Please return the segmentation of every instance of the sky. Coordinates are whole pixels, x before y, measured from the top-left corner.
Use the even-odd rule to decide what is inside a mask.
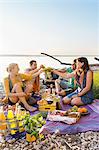
[[[42,52],[44,52],[55,55],[67,55],[65,56],[72,55],[99,55],[99,0],[0,0],[0,55],[5,54],[34,55],[38,55]]]

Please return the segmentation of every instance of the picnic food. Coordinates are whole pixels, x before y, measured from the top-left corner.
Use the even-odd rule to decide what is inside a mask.
[[[49,72],[53,69],[50,67],[44,67],[44,71],[47,72]]]
[[[78,111],[78,107],[75,105],[70,109],[74,112],[77,112]]]
[[[46,79],[51,79],[52,77],[51,72],[52,68],[50,67],[44,67],[43,69],[46,75]]]
[[[88,112],[87,108],[84,107],[80,108],[79,109],[76,105],[72,107],[73,108],[68,109],[66,113],[67,113],[68,116],[68,113],[73,112],[74,112],[87,113]]]
[[[39,113],[33,116],[30,116],[30,114],[27,114],[25,117],[24,124],[26,133],[27,133],[26,139],[28,140],[26,141],[31,141],[29,142],[34,141],[35,141],[38,136],[39,136],[39,132],[41,128],[46,122],[43,118],[41,113]],[[32,136],[33,139],[29,140]]]
[[[47,119],[51,121],[59,121],[60,123],[60,121],[68,124],[72,124],[76,123],[79,119],[81,115],[80,114],[79,112],[72,112],[57,110],[56,110],[52,112],[48,112],[48,114]]]
[[[78,108],[78,112],[83,113],[84,113],[88,112],[87,108],[83,107],[82,108]]]

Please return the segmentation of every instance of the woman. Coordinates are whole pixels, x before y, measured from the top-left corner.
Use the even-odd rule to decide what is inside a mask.
[[[78,87],[77,90],[76,90],[72,93],[63,98],[63,100],[64,104],[79,105],[77,106],[82,105],[84,105],[92,103],[94,99],[92,88],[93,82],[93,74],[89,67],[88,61],[87,58],[83,57],[81,57],[77,59],[76,67],[78,68],[72,73],[68,74],[63,75],[65,74],[60,74],[56,71],[54,69],[53,73],[54,72],[63,77],[68,79],[69,78],[75,77]]]
[[[41,69],[39,72],[32,75],[28,75],[19,73],[19,69],[18,64],[12,63],[10,64],[9,65],[7,69],[7,73],[8,71],[9,75],[8,77],[4,79],[4,87],[6,95],[7,99],[8,97],[9,103],[10,105],[14,105],[15,104],[19,101],[19,102],[23,103],[24,107],[28,110],[30,111],[34,111],[37,109],[34,107],[30,106],[27,102],[28,98],[30,94],[31,91],[32,93],[33,85],[29,84],[28,80],[29,81],[30,80],[31,80],[37,76],[41,73]],[[24,82],[25,81],[27,81],[27,82],[28,83]]]

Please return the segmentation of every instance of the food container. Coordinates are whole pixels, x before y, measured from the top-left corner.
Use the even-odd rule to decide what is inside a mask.
[[[57,121],[62,122],[69,124],[73,124],[77,122],[80,118],[80,113],[78,112],[72,112],[67,115],[66,112],[67,111],[60,111],[58,110],[57,112],[57,110],[53,112],[49,112],[47,116],[47,120],[53,121]]]
[[[39,106],[39,111],[52,111],[56,110],[56,102],[51,103],[53,104],[40,105]]]

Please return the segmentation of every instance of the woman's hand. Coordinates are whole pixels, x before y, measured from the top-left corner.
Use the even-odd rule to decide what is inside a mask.
[[[78,97],[78,95],[73,95],[72,98],[74,98]]]
[[[39,74],[43,73],[44,71],[45,70],[41,68],[39,71]]]
[[[40,65],[40,69],[43,68],[45,68],[44,65]]]

